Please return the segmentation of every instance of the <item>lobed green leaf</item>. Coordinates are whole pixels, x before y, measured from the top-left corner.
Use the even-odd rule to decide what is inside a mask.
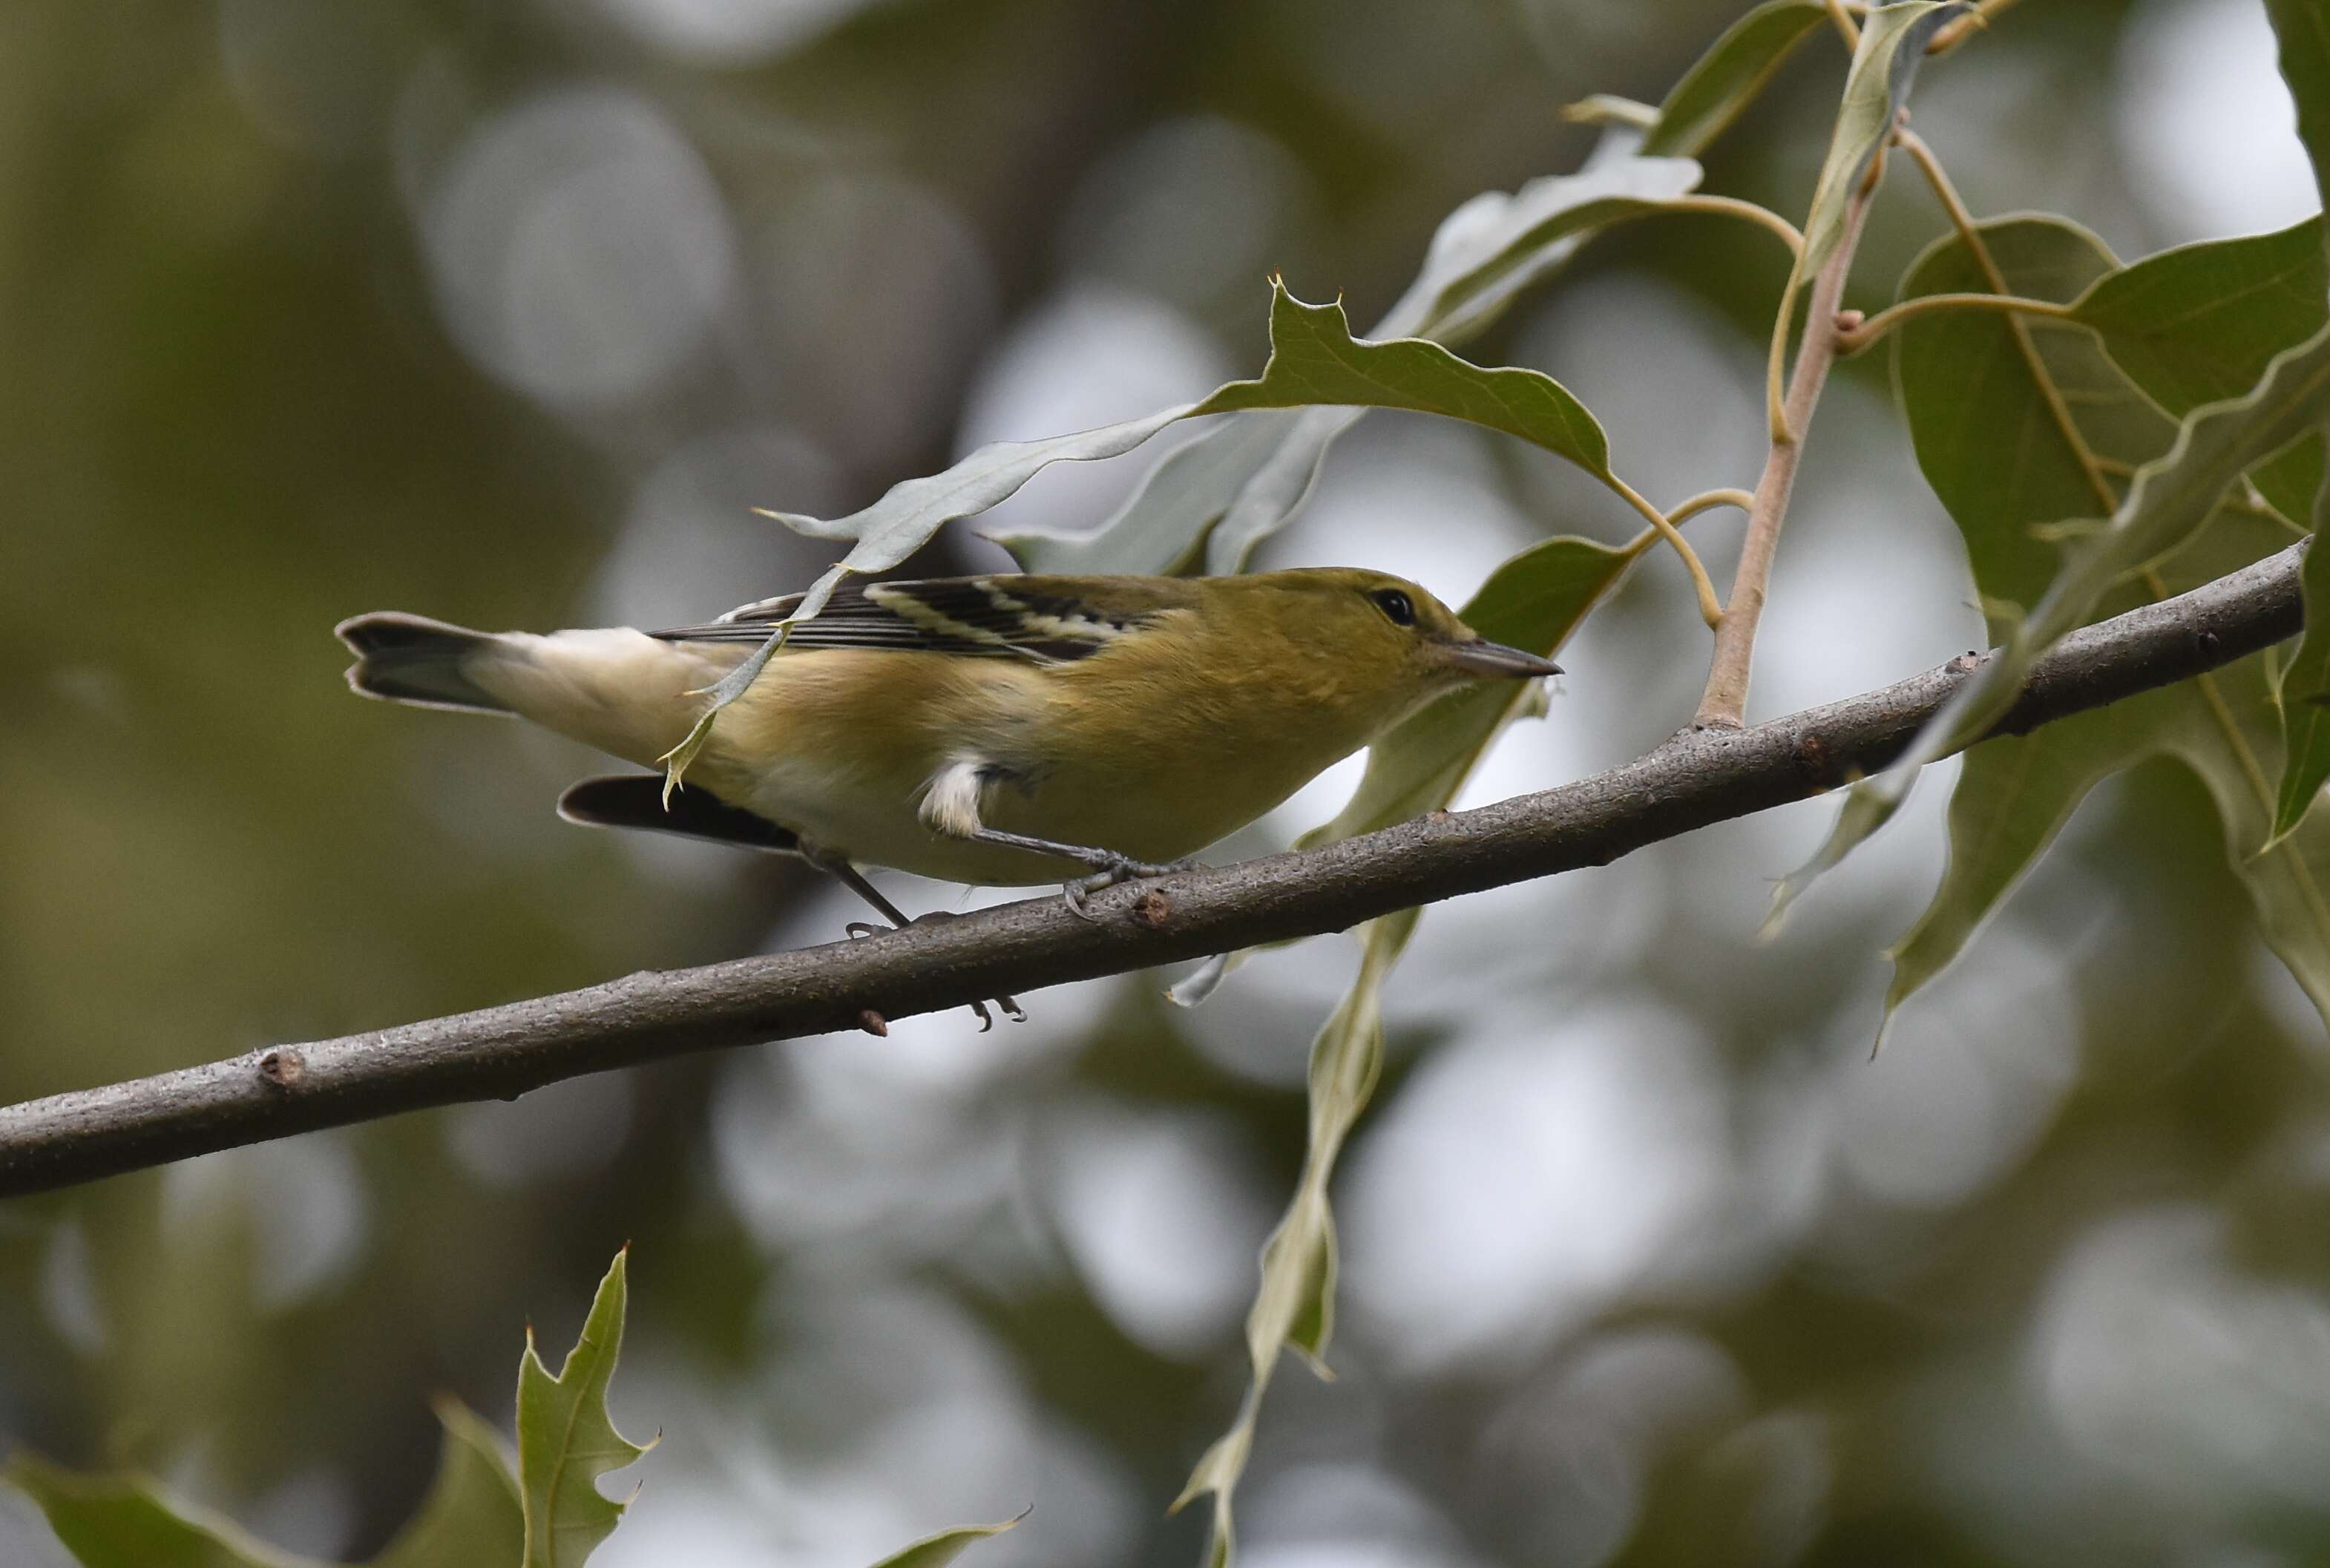
[[[521,1359],[517,1394],[518,1475],[524,1517],[522,1568],[578,1568],[613,1529],[629,1505],[602,1497],[595,1484],[600,1476],[631,1464],[652,1446],[634,1444],[617,1432],[604,1402],[619,1354],[627,1306],[627,1250],[617,1254],[598,1288],[578,1341],[554,1378],[536,1352],[530,1327]]]
[[[1124,507],[1095,530],[1069,537],[1024,530],[993,536],[1030,572],[1209,572],[1226,575],[1242,570],[1254,546],[1285,523],[1305,498],[1332,442],[1361,415],[1359,408],[1340,406],[1241,413],[1159,461]],[[1459,206],[1440,224],[1417,277],[1371,334],[1375,339],[1421,337],[1450,345],[1483,330],[1523,291],[1558,270],[1591,234],[1615,223],[1668,209],[1696,188],[1701,171],[1687,158],[1614,158],[1577,175],[1535,179],[1513,194],[1486,193]]]

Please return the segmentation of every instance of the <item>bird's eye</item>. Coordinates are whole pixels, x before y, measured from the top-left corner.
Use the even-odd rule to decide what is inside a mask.
[[[1409,595],[1398,589],[1387,589],[1370,595],[1394,624],[1404,627],[1413,625],[1416,621],[1415,608]]]

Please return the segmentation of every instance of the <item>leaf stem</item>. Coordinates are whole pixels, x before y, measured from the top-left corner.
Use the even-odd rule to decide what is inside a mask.
[[[1704,565],[1667,514],[1661,511],[1615,473],[1605,476],[1606,486],[1643,514],[1651,526],[1647,531],[1663,538],[1679,555],[1691,575],[1699,603],[1700,615],[1711,630],[1719,627],[1726,613]]]
[[[1753,497],[1751,492],[1737,488],[1721,488],[1703,492],[1690,498],[1669,511],[1666,516],[1670,522],[1678,524],[1701,512],[1721,506],[1735,506],[1746,512],[1753,507]]]
[[[1835,356],[1838,336],[1836,322],[1845,280],[1870,209],[1874,185],[1865,182],[1850,198],[1837,246],[1814,281],[1804,335],[1784,403],[1773,402],[1774,433],[1765,469],[1752,497],[1746,535],[1729,599],[1716,627],[1715,651],[1693,727],[1732,729],[1742,728],[1756,635],[1766,600],[1769,576],[1801,457],[1803,439]],[[1776,397],[1785,324],[1774,341],[1770,395]],[[1793,312],[1784,306],[1782,322]]]
[[[1853,325],[1839,327],[1836,344],[1839,354],[1850,356],[1864,350],[1903,324],[1927,314],[1966,309],[2009,311],[2029,316],[2065,318],[2075,315],[2072,307],[2053,301],[1985,292],[1928,294],[1904,300]]]
[[[1671,210],[1733,216],[1754,223],[1774,233],[1788,247],[1793,257],[1801,258],[1804,248],[1802,233],[1780,214],[1755,203],[1724,195],[1699,194],[1674,198],[1667,204]]]
[[[1986,28],[1990,20],[2013,5],[2016,0],[1977,0],[1971,12],[1943,27],[1928,43],[1926,52],[1930,56],[1945,55],[1954,50],[1974,33]]]
[[[1848,52],[1857,52],[1860,43],[1860,31],[1843,0],[1826,0],[1828,14],[1841,36]]]

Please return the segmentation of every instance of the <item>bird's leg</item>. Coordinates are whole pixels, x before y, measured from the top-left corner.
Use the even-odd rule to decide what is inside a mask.
[[[1085,905],[1087,895],[1127,880],[1167,875],[1192,869],[1198,862],[1187,860],[1163,863],[1144,861],[1106,849],[1077,845],[979,826],[966,836],[977,841],[1070,860],[1094,868],[1094,874],[1065,883],[1062,895],[1069,908],[1083,918],[1094,918]]]
[[[958,917],[951,911],[933,911],[919,917],[910,917],[875,887],[847,858],[802,841],[801,854],[810,863],[835,877],[890,922],[892,928],[904,929],[915,924],[936,923]],[[1007,995],[994,1001],[1015,1022],[1026,1022],[1027,1013],[1015,999]],[[969,1003],[980,1022],[981,1033],[993,1028],[993,1019],[984,1001]],[[851,922],[844,928],[852,938],[874,935],[879,928],[865,922]]]
[[[926,825],[947,836],[1077,862],[1094,869],[1093,875],[1065,883],[1062,894],[1069,908],[1081,917],[1093,918],[1085,905],[1086,895],[1128,879],[1164,875],[1189,869],[1195,862],[1154,863],[1140,860],[1113,851],[1017,833],[987,826],[981,819],[982,794],[993,784],[1016,781],[1025,784],[1025,776],[995,760],[960,756],[938,770],[926,787],[920,814]]]

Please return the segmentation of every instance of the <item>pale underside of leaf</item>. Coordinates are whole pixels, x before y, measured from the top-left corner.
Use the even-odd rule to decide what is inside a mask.
[[[1241,571],[1255,546],[1284,524],[1305,499],[1331,443],[1361,415],[1358,407],[1239,413],[1161,459],[1122,509],[1094,530],[1072,536],[1018,530],[993,535],[1030,572]],[[1686,157],[1627,157],[1605,160],[1579,174],[1535,179],[1512,195],[1485,193],[1461,205],[1440,224],[1419,275],[1369,335],[1372,340],[1414,337],[1453,346],[1485,329],[1520,294],[1559,268],[1591,234],[1615,223],[1663,210],[1697,187],[1700,168]]]
[[[1891,134],[1898,111],[1906,103],[1927,42],[1941,26],[1969,7],[1937,0],[1911,0],[1872,9],[1862,20],[1860,43],[1848,73],[1829,149],[1822,166],[1804,229],[1804,252],[1797,272],[1800,279],[1815,277],[1842,238],[1847,204]]]
[[[1242,411],[1383,407],[1456,418],[1519,436],[1575,462],[1611,485],[1606,437],[1590,413],[1560,384],[1533,369],[1478,367],[1437,344],[1410,337],[1375,342],[1352,337],[1340,302],[1314,307],[1297,300],[1274,279],[1272,286],[1271,354],[1260,379],[1228,384],[1197,404],[1072,436],[990,445],[944,473],[904,481],[867,508],[834,522],[777,514],[800,531],[859,540],[844,561],[822,576],[753,653],[710,690],[707,706],[687,737],[666,758],[668,788],[677,787],[722,709],[743,695],[782,646],[791,628],[820,610],[844,575],[893,566],[943,524],[999,503],[1049,463],[1121,454],[1179,419]],[[1282,477],[1291,491],[1307,485],[1316,462],[1290,442],[1265,455],[1264,465],[1292,463]],[[1221,479],[1194,459],[1176,481],[1190,493]],[[1322,423],[1315,451],[1332,434]]]

